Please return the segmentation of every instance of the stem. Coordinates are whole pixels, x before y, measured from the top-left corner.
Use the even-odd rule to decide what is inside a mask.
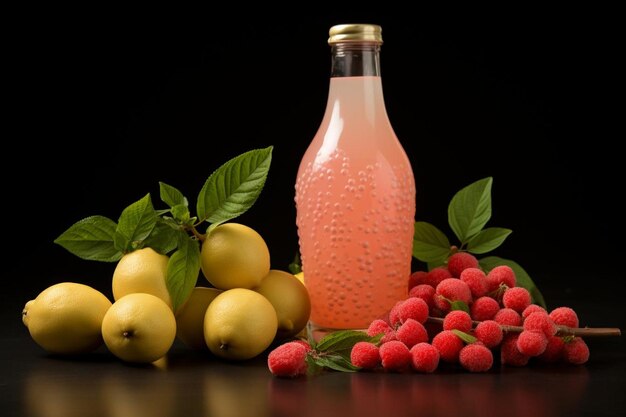
[[[206,235],[204,234],[199,233],[195,227],[196,226],[190,226],[192,227],[188,228],[199,241],[202,242],[206,239]]]
[[[590,328],[586,327],[582,328],[573,328],[565,326],[557,326],[558,330],[556,335],[561,336],[595,337],[604,337],[621,336],[621,330],[618,328]],[[499,325],[504,332],[509,333],[519,333],[524,330],[522,326]],[[443,325],[444,318],[428,317],[427,322],[437,324]],[[474,326],[480,323],[480,321],[473,321]]]

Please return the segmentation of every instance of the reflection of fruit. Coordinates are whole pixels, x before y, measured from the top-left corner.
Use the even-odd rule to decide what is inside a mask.
[[[105,316],[102,323],[102,335],[107,346],[114,355],[123,360],[130,362],[147,363],[155,361],[165,355],[173,343],[176,333],[176,321],[170,308],[160,299],[150,294],[136,293],[123,297],[114,303]]]
[[[204,316],[209,305],[222,291],[214,288],[196,287],[193,290],[189,298],[186,302],[178,311],[176,315],[177,331],[177,336],[188,346],[194,349],[208,349],[204,337]]]
[[[224,292],[216,297],[209,306],[206,312],[204,323],[204,330],[205,340],[210,350],[216,355],[228,359],[243,360],[253,358],[265,350],[272,342],[276,334],[278,323],[276,312],[271,304],[265,297],[254,291],[241,288],[236,288]]]
[[[269,300],[276,311],[278,319],[278,327],[277,338],[284,339],[296,335],[305,327],[309,318],[311,309],[309,296],[306,289],[292,274],[277,270],[270,270],[266,277],[264,277],[260,284],[255,290]]]
[[[112,287],[114,299],[117,300],[128,294],[137,293],[144,293],[151,294],[161,299],[171,308],[172,304],[170,296],[166,286],[166,280],[167,266],[169,258],[156,252],[150,248],[143,248],[124,255],[117,265],[113,274]]]
[[[100,330],[103,318],[111,305],[110,301],[100,292],[88,286],[81,284],[66,282],[51,286],[39,294],[36,299],[26,303],[22,315],[23,320],[35,342],[48,351],[53,353],[66,354],[82,353],[92,351],[102,344],[102,339]]]
[[[121,417],[135,417],[139,416],[162,417],[176,415],[180,415],[180,408],[174,409],[181,406],[176,403],[176,396],[182,384],[172,384],[172,380],[167,378],[165,374],[151,373],[150,377],[137,379],[125,374],[107,372],[104,376],[102,382],[103,410],[102,415]],[[91,414],[83,411],[83,416]],[[188,414],[196,414],[187,409]]]
[[[250,289],[259,285],[263,277],[269,272],[270,264],[270,256],[268,248],[262,237],[255,231],[247,226],[235,223],[226,223],[218,226],[208,234],[202,245],[201,256],[201,264],[203,273],[207,279],[214,287],[225,290],[235,288],[245,288]]]

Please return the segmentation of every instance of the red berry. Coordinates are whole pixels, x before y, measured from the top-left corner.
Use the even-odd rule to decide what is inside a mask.
[[[386,341],[396,340],[395,331],[390,327],[388,323],[380,319],[376,319],[370,324],[367,330],[367,335],[371,337],[376,336],[380,334],[384,334],[380,342],[383,343],[388,342]]]
[[[450,303],[454,301],[460,301],[464,302],[468,305],[471,303],[472,299],[471,291],[467,284],[459,279],[453,278],[447,278],[437,285],[436,290],[435,303],[437,307],[443,311],[450,311]]]
[[[525,319],[523,323],[524,330],[533,330],[543,332],[547,338],[548,337],[555,335],[558,329],[552,320],[547,313],[543,312],[534,312]]]
[[[459,362],[465,369],[471,372],[486,372],[493,366],[493,354],[488,348],[480,344],[475,343],[467,345],[461,349],[459,356]]]
[[[477,268],[466,268],[460,275],[460,279],[467,284],[474,298],[479,298],[486,294],[488,286],[487,285],[487,280],[486,276],[483,271]]]
[[[557,336],[552,336],[548,338],[548,343],[546,349],[539,357],[543,362],[551,363],[558,362],[562,357],[563,353],[563,349],[565,344],[562,338]]]
[[[499,303],[494,299],[490,297],[484,296],[479,298],[474,301],[470,308],[472,318],[477,321],[492,320],[500,309]]]
[[[448,313],[445,317],[443,323],[443,330],[451,330],[456,329],[467,333],[471,331],[472,325],[472,320],[469,314],[464,311],[459,310],[455,310]]]
[[[427,343],[418,343],[411,348],[410,351],[412,359],[412,368],[418,372],[429,373],[433,372],[437,368],[439,361],[439,351],[433,346]]]
[[[524,366],[529,362],[529,356],[522,354],[517,347],[517,341],[519,337],[519,334],[510,334],[505,337],[502,343],[500,351],[501,351],[501,364],[503,365],[518,366],[516,367]]]
[[[268,367],[272,374],[281,377],[295,377],[306,373],[307,369],[306,358],[307,354],[307,350],[301,343],[295,342],[289,342],[275,348],[268,356]]]
[[[549,317],[553,320],[555,324],[575,328],[579,327],[579,320],[577,315],[575,311],[568,307],[558,307],[550,312]]]
[[[412,288],[409,292],[409,297],[415,297],[423,299],[429,307],[429,310],[435,306],[434,300],[435,292],[435,288],[430,285],[425,284],[421,284]]]
[[[517,342],[517,347],[519,351],[523,354],[531,357],[538,356],[544,352],[548,344],[548,340],[546,336],[543,332],[539,331],[535,331],[523,330],[519,335]]]
[[[487,274],[488,290],[490,292],[495,290],[503,284],[510,288],[515,287],[516,279],[514,271],[508,266],[502,265],[494,268]]]
[[[509,308],[503,308],[495,315],[494,320],[502,325],[519,326],[522,324],[522,319],[519,313]]]
[[[425,283],[428,273],[424,271],[416,271],[410,275],[408,283],[408,289],[409,291],[414,287]]]
[[[531,298],[530,294],[527,289],[520,287],[514,287],[506,290],[504,293],[502,300],[503,304],[506,308],[510,308],[516,311],[521,314],[531,303]]]
[[[576,336],[573,340],[565,344],[563,348],[563,357],[565,361],[569,363],[578,365],[586,363],[588,361],[590,354],[589,349],[587,345],[582,338]]]
[[[381,360],[379,352],[379,348],[375,345],[371,343],[367,342],[358,342],[352,347],[350,358],[353,365],[365,369],[374,369],[380,364]]]
[[[503,333],[501,328],[499,324],[492,320],[486,320],[478,324],[474,330],[474,334],[478,340],[484,344],[488,348],[492,349],[498,346],[502,341],[503,337]]]
[[[540,306],[535,304],[531,304],[527,308],[526,307],[522,313],[522,318],[525,319],[531,314],[534,312],[542,312],[547,313],[545,309],[544,308]]]
[[[307,351],[308,352],[312,350],[311,346],[310,345],[307,341],[303,340],[294,340],[293,343],[297,343],[302,345],[303,346],[304,346]]]
[[[447,266],[449,271],[453,277],[459,278],[464,270],[471,268],[478,268],[478,260],[472,255],[466,252],[458,252],[449,257]]]
[[[453,277],[452,276],[446,267],[437,267],[429,271],[424,283],[436,287],[442,280]]]
[[[464,344],[462,340],[453,332],[449,330],[443,330],[434,337],[431,344],[439,351],[440,359],[446,362],[457,362],[460,350],[463,348]]]
[[[396,336],[397,340],[403,342],[409,349],[417,343],[426,342],[428,341],[428,334],[424,326],[419,322],[413,319],[407,319],[396,331]]]
[[[409,319],[413,319],[421,323],[424,323],[428,317],[429,313],[429,307],[423,299],[415,297],[410,297],[393,307],[392,311],[390,314],[390,322],[393,327],[395,327],[403,323]]]
[[[400,371],[406,369],[411,362],[411,355],[407,346],[403,343],[397,340],[387,342],[381,345],[379,349],[382,365],[385,370],[396,371]]]

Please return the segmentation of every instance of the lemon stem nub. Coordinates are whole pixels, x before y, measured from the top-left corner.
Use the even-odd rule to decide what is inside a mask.
[[[132,337],[133,333],[132,331],[124,331],[123,334],[124,337],[127,338]]]
[[[222,343],[219,348],[221,349],[219,350],[224,350],[224,351],[228,350],[228,345],[223,343]]]

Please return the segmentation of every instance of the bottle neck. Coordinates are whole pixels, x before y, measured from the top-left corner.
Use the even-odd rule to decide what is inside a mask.
[[[380,77],[380,57],[379,59],[380,44],[376,43],[339,43],[332,45],[332,58],[331,77],[350,77],[371,76]]]

